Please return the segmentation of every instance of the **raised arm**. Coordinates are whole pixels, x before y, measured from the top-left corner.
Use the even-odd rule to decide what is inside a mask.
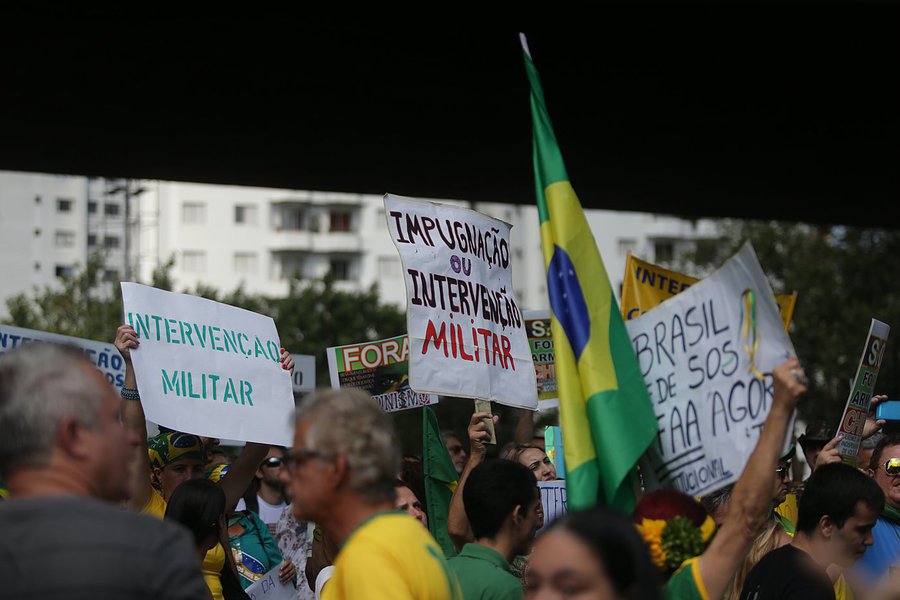
[[[761,527],[767,520],[772,507],[772,481],[790,420],[799,398],[806,390],[804,383],[805,377],[797,359],[793,358],[774,369],[774,394],[772,407],[766,419],[758,442],[734,488],[727,515],[719,531],[698,562],[699,571],[709,598],[722,598],[730,579],[744,559]]]
[[[131,469],[134,493],[128,502],[128,506],[136,510],[142,510],[149,501],[152,489],[151,482],[151,468],[148,453],[146,421],[141,401],[135,397],[137,386],[130,351],[140,345],[136,331],[129,325],[120,325],[116,331],[115,345],[122,356],[126,369],[123,390],[123,396],[132,396],[124,400],[123,419],[127,427],[135,433],[139,440],[139,446],[132,463]]]
[[[448,513],[447,528],[450,536],[457,548],[461,548],[466,543],[475,540],[465,511],[462,494],[465,482],[469,474],[473,469],[484,461],[486,454],[486,442],[490,437],[485,420],[492,417],[495,427],[498,421],[498,416],[491,417],[490,413],[484,412],[477,412],[472,415],[467,431],[470,445],[469,457],[461,475],[457,486],[452,495]]]

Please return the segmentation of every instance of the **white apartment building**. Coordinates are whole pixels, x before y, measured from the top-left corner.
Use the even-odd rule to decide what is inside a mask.
[[[339,289],[362,290],[377,282],[382,300],[404,309],[406,296],[399,256],[389,236],[381,196],[143,180],[133,181],[9,172],[0,172],[0,301],[36,286],[52,285],[58,277],[85,263],[89,254],[98,250],[104,255],[106,278],[149,281],[153,270],[173,257],[175,289],[188,290],[204,283],[226,292],[243,285],[246,292],[276,296],[287,294],[292,277],[307,280],[332,272]],[[593,210],[586,211],[614,290],[620,290],[627,253],[655,262],[668,262],[699,238],[713,237],[716,226],[710,221],[695,222],[649,214]],[[548,304],[536,206],[437,200],[467,206],[512,224],[513,284],[520,306],[526,309],[547,309]],[[0,314],[7,314],[3,301]]]

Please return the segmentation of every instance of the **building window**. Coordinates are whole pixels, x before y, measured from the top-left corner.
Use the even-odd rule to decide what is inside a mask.
[[[106,203],[104,207],[104,215],[112,217],[120,215],[120,205],[113,203]]]
[[[654,258],[655,262],[660,263],[670,262],[674,260],[674,243],[671,241],[656,241],[654,244]]]
[[[253,252],[236,252],[234,255],[234,270],[236,273],[249,275],[256,274],[258,269],[258,262],[257,253]]]
[[[206,253],[203,251],[186,251],[183,252],[182,262],[182,266],[185,272],[192,272],[196,273],[201,272],[205,272],[206,268]]]
[[[72,266],[60,265],[56,265],[55,269],[55,273],[56,277],[63,278],[69,278],[73,276],[74,270]]]
[[[116,282],[120,279],[119,275],[119,271],[116,269],[105,269],[103,277],[103,280],[107,282]]]
[[[194,202],[185,202],[182,206],[182,222],[186,224],[203,224],[206,220],[206,206],[204,203]]]
[[[120,247],[120,238],[116,236],[106,236],[104,239],[104,247],[108,249],[116,249]]]
[[[352,231],[351,226],[352,217],[351,213],[342,211],[332,211],[330,214],[330,224],[329,231],[334,232],[348,232]]]
[[[74,201],[70,199],[58,198],[57,201],[57,212],[64,213],[71,212],[73,207]]]
[[[391,279],[399,279],[402,275],[398,258],[392,257],[378,257],[378,276],[380,280]]]
[[[235,205],[235,224],[256,225],[257,221],[257,207],[250,205]]]
[[[61,248],[69,248],[74,247],[75,243],[75,232],[71,231],[55,231],[55,246]]]
[[[290,231],[300,231],[304,230],[306,221],[304,209],[287,207],[282,210],[282,229]]]
[[[330,259],[330,272],[336,281],[345,281],[350,279],[350,263],[349,259],[335,258]]]
[[[95,201],[88,201],[88,214],[95,214],[97,213],[98,203]]]
[[[629,254],[633,254],[636,249],[637,245],[637,240],[630,238],[620,238],[618,241],[618,255],[621,257],[625,257]]]

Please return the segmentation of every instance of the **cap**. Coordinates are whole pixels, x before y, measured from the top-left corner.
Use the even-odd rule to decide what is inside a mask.
[[[797,439],[802,448],[808,442],[820,442],[824,443],[830,441],[834,436],[834,432],[835,428],[829,424],[829,422],[823,419],[817,419],[809,422],[804,433]]]

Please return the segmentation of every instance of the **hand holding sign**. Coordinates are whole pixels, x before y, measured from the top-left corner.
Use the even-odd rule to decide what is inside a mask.
[[[467,430],[467,434],[470,442],[470,455],[476,455],[483,456],[486,452],[486,444],[490,443],[491,434],[486,423],[490,422],[493,426],[497,424],[500,417],[496,415],[492,416],[490,412],[475,412],[472,416]]]
[[[842,436],[838,435],[827,443],[818,454],[815,461],[815,465],[811,466],[813,471],[826,464],[836,463],[842,461],[841,457],[838,451],[838,447],[842,439]]]

